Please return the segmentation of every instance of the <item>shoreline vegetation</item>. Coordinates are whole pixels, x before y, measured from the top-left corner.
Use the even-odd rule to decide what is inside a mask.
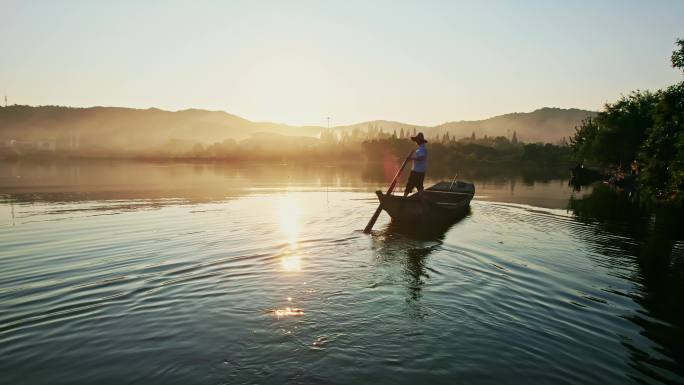
[[[336,138],[324,139],[320,143],[308,144],[271,145],[267,142],[241,143],[231,140],[207,146],[195,144],[189,149],[183,149],[176,145],[176,151],[103,151],[96,149],[80,151],[55,151],[35,149],[19,150],[12,148],[0,149],[0,161],[43,160],[128,160],[170,162],[245,162],[286,163],[320,162],[334,165],[356,163],[389,163],[399,162],[416,147],[407,136],[402,138],[392,135],[345,144]],[[568,144],[532,143],[518,142],[514,132],[512,140],[502,136],[478,138],[473,134],[470,138],[455,140],[446,134],[441,137],[429,138],[430,163],[431,169],[447,167],[454,165],[527,165],[550,167],[566,167],[572,164],[572,153]]]
[[[640,201],[644,203],[662,203],[680,206],[684,203],[684,81],[654,92],[637,90],[612,103],[607,103],[602,111],[595,116],[584,119],[569,142],[574,158],[579,164],[606,169],[617,183],[625,179],[625,175],[639,192]],[[677,49],[672,53],[671,60],[672,67],[684,71],[684,39],[676,39]]]

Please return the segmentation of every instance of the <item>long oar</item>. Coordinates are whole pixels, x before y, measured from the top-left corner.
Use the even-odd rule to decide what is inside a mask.
[[[392,193],[396,185],[397,181],[408,161],[413,154],[412,150],[407,156],[399,169],[396,174],[394,178],[387,191],[386,196]],[[383,206],[381,201],[375,212],[364,229],[364,233],[370,233],[382,210]]]

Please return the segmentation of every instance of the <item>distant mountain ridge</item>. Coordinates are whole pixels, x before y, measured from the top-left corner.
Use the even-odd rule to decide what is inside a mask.
[[[189,109],[177,111],[167,111],[154,108],[142,109],[115,107],[98,107],[80,108],[53,106],[14,106],[0,107],[0,140],[56,140],[78,133],[81,143],[109,148],[139,149],[159,145],[173,139],[198,142],[206,144],[223,141],[227,139],[242,140],[258,134],[269,133],[290,136],[316,137],[327,128],[320,126],[296,126],[266,122],[254,122],[223,111],[210,111],[198,109]],[[469,136],[474,132],[477,137],[487,136],[510,136],[515,131],[519,139],[526,142],[556,142],[562,138],[570,136],[582,119],[596,114],[592,111],[576,109],[544,108],[527,113],[513,113],[482,120],[450,122],[431,127],[381,120],[360,123],[352,125],[331,127],[334,131],[340,133],[356,129],[365,132],[370,125],[388,134],[402,129],[412,132],[414,128],[425,133],[428,138],[448,132],[451,137],[459,138]]]
[[[138,109],[115,107],[101,107],[79,108],[51,106],[16,106],[0,107],[0,139],[35,140],[56,140],[77,132],[82,143],[95,144],[103,147],[137,149],[158,145],[173,139],[209,143],[220,142],[227,139],[242,139],[258,132],[269,132],[285,135],[315,136],[320,132],[320,128],[300,127],[293,127],[282,124],[253,122],[225,112],[190,109],[172,112],[154,108],[146,109]]]
[[[516,131],[518,139],[528,142],[556,142],[563,138],[567,138],[573,135],[575,127],[579,125],[582,120],[596,115],[597,112],[578,109],[566,109],[545,107],[528,113],[511,113],[477,121],[468,121],[450,122],[439,125],[434,128],[436,134],[447,132],[458,137],[467,136],[475,132],[478,137],[483,135],[496,136],[500,135],[509,136]]]
[[[448,122],[435,126],[412,125],[393,121],[379,120],[344,126],[338,126],[334,128],[341,131],[364,130],[369,124],[382,129],[386,132],[391,133],[395,131],[399,132],[403,128],[412,132],[414,127],[417,131],[421,131],[429,138],[443,135],[448,132],[450,136],[459,139],[465,137],[469,137],[474,133],[479,138],[486,136],[503,136],[510,137],[515,132],[520,140],[527,142],[557,142],[563,138],[567,138],[573,135],[575,127],[579,125],[582,120],[596,115],[596,111],[591,111],[579,109],[568,109],[545,107],[526,113],[515,112],[481,120]]]

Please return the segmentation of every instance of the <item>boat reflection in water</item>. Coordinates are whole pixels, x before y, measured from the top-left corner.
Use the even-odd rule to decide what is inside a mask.
[[[461,210],[460,216],[456,217],[449,223],[440,222],[418,225],[405,222],[394,221],[387,224],[385,228],[378,232],[374,238],[374,247],[377,252],[377,256],[380,263],[388,263],[397,266],[401,266],[401,275],[404,279],[407,290],[407,302],[416,304],[422,296],[421,291],[426,282],[430,279],[428,261],[430,255],[441,247],[446,232],[471,214],[470,207]],[[422,317],[423,312],[418,309],[413,309],[415,316]]]
[[[447,221],[440,221],[413,223],[406,221],[391,221],[383,231],[385,233],[401,234],[401,235],[414,240],[433,241],[441,241],[448,230],[456,224],[460,222],[467,217],[471,215],[471,210],[469,206],[465,206],[457,214],[453,216]]]

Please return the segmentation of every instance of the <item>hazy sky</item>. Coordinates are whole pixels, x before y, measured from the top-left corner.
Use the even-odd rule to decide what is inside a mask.
[[[327,115],[335,125],[374,119],[384,119],[431,125],[453,120],[478,119],[515,111],[529,111],[545,106],[596,109],[633,89],[657,89],[680,80],[683,75],[670,67],[669,59],[676,37],[684,37],[684,1],[518,1],[55,1],[0,1],[0,93],[8,95],[10,104],[90,106],[99,105],[178,110],[192,107],[224,110],[252,120],[324,125]]]

